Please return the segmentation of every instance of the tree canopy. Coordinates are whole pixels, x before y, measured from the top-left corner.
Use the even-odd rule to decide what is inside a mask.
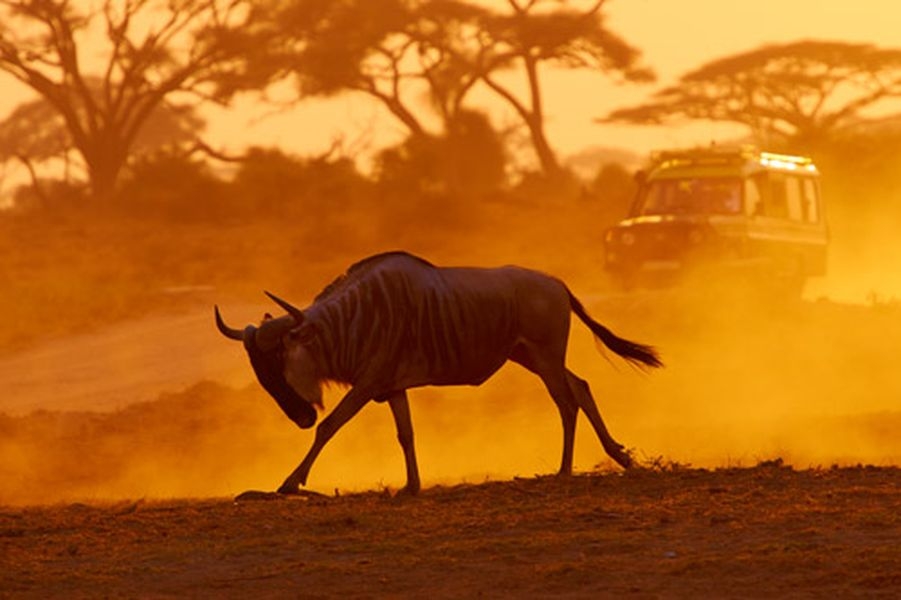
[[[901,97],[901,49],[882,49],[869,44],[806,40],[784,44],[770,45],[710,62],[682,76],[677,84],[658,91],[649,102],[611,112],[602,120],[646,124],[661,124],[683,119],[701,119],[733,122],[746,125],[760,142],[789,142],[804,149],[825,142],[860,122],[889,100]]]
[[[482,82],[512,108],[527,129],[543,172],[552,174],[559,169],[557,158],[545,134],[544,94],[540,82],[540,66],[546,64],[569,69],[587,69],[616,74],[629,81],[648,81],[653,73],[638,64],[640,53],[606,28],[602,12],[603,0],[586,4],[568,0],[508,0],[506,12],[463,0],[294,0],[275,14],[284,38],[275,43],[282,64],[297,77],[301,94],[329,95],[349,91],[366,93],[387,108],[413,135],[440,135],[458,118],[472,89]],[[524,98],[500,73],[505,72],[523,73],[527,88]],[[428,127],[438,116],[439,132]]]
[[[203,100],[223,101],[246,81],[250,74],[241,68],[243,56],[252,52],[249,23],[252,13],[249,0],[103,0],[96,8],[64,0],[0,0],[0,69],[23,83],[47,102],[40,110],[50,107],[64,121],[70,142],[82,157],[94,196],[103,198],[111,193],[143,126],[164,101],[190,104]]]
[[[45,202],[49,200],[41,188],[38,165],[48,163],[63,164],[62,180],[68,185],[74,185],[77,180],[85,181],[86,169],[74,145],[73,140],[62,114],[46,99],[40,98],[18,104],[5,120],[0,121],[0,164],[14,160],[24,166],[30,176],[34,193]],[[193,107],[187,105],[175,106],[162,102],[147,118],[144,125],[136,135],[130,153],[134,155],[195,140],[205,123],[196,114]]]
[[[547,138],[545,127],[544,92],[540,80],[540,66],[546,64],[569,69],[586,69],[621,77],[624,81],[647,82],[654,80],[653,71],[639,64],[640,52],[607,28],[601,10],[605,1],[600,0],[581,10],[573,7],[571,2],[552,0],[508,0],[509,12],[488,13],[483,18],[480,46],[476,66],[481,80],[511,106],[526,125],[535,151],[544,173],[553,174],[559,171],[558,159]],[[513,70],[525,75],[527,86],[525,97],[517,94],[513,85],[504,82],[498,75],[502,72]]]
[[[436,48],[454,45],[461,21],[471,17],[471,11],[460,9],[457,2],[425,2],[418,0],[294,0],[283,5],[278,3],[269,15],[275,34],[269,41],[270,54],[262,58],[259,68],[273,70],[273,64],[282,68],[275,76],[290,74],[297,80],[299,96],[330,96],[348,92],[363,93],[380,103],[413,135],[429,134],[428,117],[416,106],[426,89],[431,97],[462,98],[468,86],[460,72],[453,73],[444,54],[436,55]],[[445,118],[453,118],[454,100],[446,100],[441,111]]]

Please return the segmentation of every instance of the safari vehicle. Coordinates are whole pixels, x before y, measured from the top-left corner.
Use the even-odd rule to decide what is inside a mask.
[[[800,288],[807,277],[825,274],[828,236],[819,186],[819,172],[809,157],[772,153],[745,146],[737,148],[712,148],[660,152],[652,155],[649,169],[636,174],[639,188],[628,217],[607,231],[605,237],[605,267],[627,287],[673,283],[692,273],[747,273]]]

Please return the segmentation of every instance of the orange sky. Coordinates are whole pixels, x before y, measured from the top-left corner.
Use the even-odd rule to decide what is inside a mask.
[[[897,24],[901,21],[901,6],[892,0],[758,0],[754,1],[692,0],[608,0],[607,12],[610,28],[643,51],[646,62],[658,72],[661,85],[712,59],[751,49],[766,43],[810,39],[838,39],[889,47],[901,45]],[[559,72],[544,74],[549,133],[555,146],[564,156],[594,145],[623,147],[642,153],[661,147],[701,143],[741,131],[729,126],[705,124],[676,129],[597,125],[591,119],[620,106],[642,101],[656,86],[615,86],[600,75]],[[265,119],[248,128],[246,121],[230,117],[212,120],[210,134],[215,141],[234,145],[249,138],[257,143],[273,143],[296,151],[327,148],[336,131],[347,131],[347,141],[357,141],[360,131],[375,127],[373,133],[363,137],[375,143],[391,139],[402,130],[378,108],[355,98],[348,97],[327,102],[307,101],[289,116]],[[507,0],[487,0],[505,4]]]
[[[871,43],[886,47],[901,45],[897,27],[901,20],[901,6],[893,0],[765,0],[730,2],[719,0],[609,0],[606,10],[611,28],[644,52],[646,62],[659,72],[661,85],[709,60],[756,47],[765,43],[809,39],[838,39]],[[732,135],[737,129],[720,125],[701,124],[683,128],[646,128],[593,124],[592,119],[614,108],[642,101],[656,86],[615,86],[600,75],[561,72],[544,74],[549,134],[553,143],[563,156],[591,146],[623,147],[642,153],[655,148],[700,143]],[[326,101],[307,101],[288,114],[260,118],[272,110],[256,107],[250,99],[240,100],[232,111],[212,110],[208,137],[213,144],[236,150],[247,144],[278,145],[290,151],[314,152],[328,147],[336,133],[344,131],[348,143],[364,142],[377,146],[393,140],[402,132],[396,122],[372,104],[353,96]],[[0,76],[0,115],[4,115],[27,95],[10,77]],[[506,0],[484,0],[490,3],[506,3]]]

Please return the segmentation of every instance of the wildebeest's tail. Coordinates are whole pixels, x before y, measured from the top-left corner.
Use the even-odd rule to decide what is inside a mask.
[[[662,367],[663,364],[656,350],[652,347],[627,340],[617,336],[590,316],[577,298],[567,289],[572,310],[587,327],[612,351],[634,365],[650,367]]]

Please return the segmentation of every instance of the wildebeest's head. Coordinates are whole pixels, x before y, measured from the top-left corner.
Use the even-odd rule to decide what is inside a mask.
[[[300,427],[305,429],[313,426],[317,419],[316,407],[322,408],[321,386],[315,375],[314,363],[305,345],[298,340],[304,319],[303,312],[295,307],[267,292],[274,301],[287,310],[288,314],[277,318],[266,317],[259,327],[250,324],[241,330],[231,328],[225,324],[216,305],[215,314],[217,327],[224,336],[242,342],[258,380],[263,387],[276,401],[285,414]]]

